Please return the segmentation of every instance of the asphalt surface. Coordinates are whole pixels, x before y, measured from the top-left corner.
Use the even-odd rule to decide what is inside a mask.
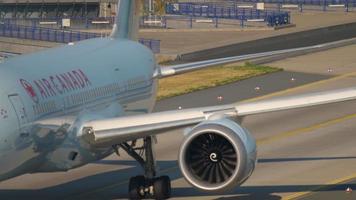
[[[285,71],[278,72],[248,79],[230,84],[196,92],[163,100],[157,103],[155,111],[160,111],[176,109],[180,107],[185,108],[190,108],[232,103],[246,99],[249,99],[254,97],[261,96],[277,91],[283,90],[305,84],[312,82],[330,78],[332,75],[307,74],[309,73]],[[218,96],[223,96],[223,101],[217,101]],[[261,90],[256,90],[257,87]]]

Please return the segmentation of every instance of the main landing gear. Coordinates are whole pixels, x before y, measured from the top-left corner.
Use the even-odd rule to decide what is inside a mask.
[[[129,182],[129,199],[140,199],[151,198],[159,200],[168,199],[171,194],[171,182],[169,177],[167,176],[156,177],[156,165],[152,147],[152,137],[146,137],[144,139],[142,147],[136,147],[136,142],[132,142],[130,145],[127,143],[123,143],[119,145],[122,148],[142,166],[145,172],[145,176],[139,175],[141,176],[132,177]]]

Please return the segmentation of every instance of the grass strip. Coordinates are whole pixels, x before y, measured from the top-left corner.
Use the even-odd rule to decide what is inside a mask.
[[[180,75],[165,78],[160,80],[159,83],[158,98],[159,100],[171,97],[185,94],[209,88],[224,85],[238,81],[257,76],[282,70],[283,69],[260,65],[255,65],[250,63],[246,63],[242,66],[238,66],[233,64],[208,68]]]

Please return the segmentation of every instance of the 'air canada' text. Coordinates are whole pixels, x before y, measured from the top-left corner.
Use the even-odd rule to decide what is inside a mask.
[[[38,101],[38,97],[37,93],[44,99],[52,97],[85,88],[91,86],[91,82],[88,77],[81,69],[71,71],[42,78],[32,81],[33,85],[24,79],[20,79],[20,82],[26,91],[35,102]]]

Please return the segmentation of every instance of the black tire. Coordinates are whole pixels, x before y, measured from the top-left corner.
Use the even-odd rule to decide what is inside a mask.
[[[144,199],[144,195],[141,195],[139,189],[140,191],[140,188],[145,186],[145,177],[143,176],[135,176],[137,177],[132,177],[129,182],[129,199],[134,200]]]
[[[171,194],[171,181],[169,177],[167,176],[163,176],[155,180],[153,185],[154,189],[155,197],[156,200],[162,200],[170,198]]]

